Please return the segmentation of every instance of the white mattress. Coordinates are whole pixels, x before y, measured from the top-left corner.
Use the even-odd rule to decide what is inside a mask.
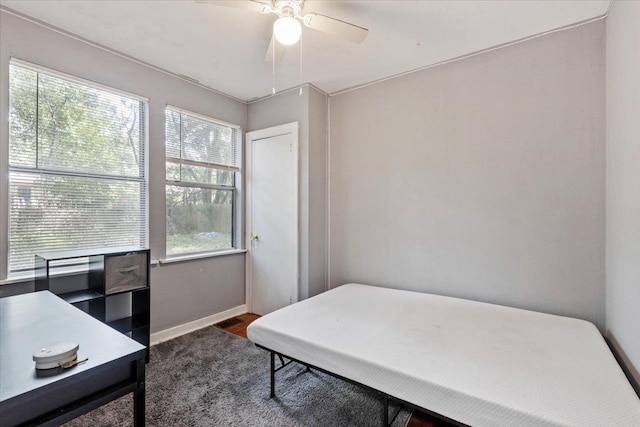
[[[454,298],[354,284],[348,284],[256,319],[248,328],[248,338],[257,344],[345,377],[455,420],[473,426],[640,426],[640,402],[596,327],[586,321]]]

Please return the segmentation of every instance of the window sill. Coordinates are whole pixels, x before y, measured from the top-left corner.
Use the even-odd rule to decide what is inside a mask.
[[[64,266],[56,267],[54,272],[50,273],[50,277],[53,278],[76,275],[88,274],[88,270],[87,266]],[[0,281],[0,286],[4,285],[21,283],[35,281],[35,277],[34,272],[30,271],[28,272],[20,273],[12,275]]]
[[[247,249],[231,249],[212,252],[172,257],[164,259],[152,259],[150,263],[151,266],[162,265],[195,260],[246,253]],[[29,282],[35,281],[35,277],[33,272],[27,272],[25,273],[13,275],[5,279],[0,280],[0,286],[5,285]],[[51,274],[51,278],[74,275],[88,274],[88,269],[85,267],[78,267],[71,266],[64,268],[57,268],[56,272]]]
[[[0,286],[21,283],[34,281],[34,274],[32,273],[29,273],[25,274],[18,274],[8,277],[5,279],[0,280]]]
[[[159,259],[158,264],[162,265],[181,262],[217,257],[231,255],[246,253],[248,251],[245,249],[231,249],[227,250],[223,250],[215,252],[211,252],[199,254],[194,254],[181,256],[177,256],[164,259]]]

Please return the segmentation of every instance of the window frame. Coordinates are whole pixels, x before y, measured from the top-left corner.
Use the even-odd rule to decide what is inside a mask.
[[[164,111],[165,122],[164,126],[165,166],[165,225],[167,218],[166,190],[168,186],[208,189],[232,192],[231,211],[231,247],[203,251],[178,253],[169,255],[167,241],[168,234],[165,227],[165,257],[158,261],[163,264],[193,259],[198,259],[240,252],[244,252],[242,236],[242,186],[243,156],[242,150],[243,146],[243,131],[240,125],[227,122],[169,104],[166,104]],[[181,124],[183,115],[231,128],[236,130],[235,146],[238,166],[232,167],[206,162],[201,162],[167,156],[166,150],[167,132],[167,125],[166,120],[168,111],[172,111],[181,115]],[[221,170],[233,172],[233,185],[212,184],[168,179],[166,175],[167,163],[173,163],[179,165],[187,165],[210,168],[214,170]],[[180,150],[182,153],[182,135],[180,135]]]
[[[10,56],[8,65],[7,76],[9,78],[11,66],[15,66],[35,72],[39,76],[44,75],[64,80],[96,90],[119,96],[128,98],[141,104],[140,119],[141,124],[144,128],[140,136],[142,153],[144,158],[141,167],[142,177],[138,177],[88,172],[70,171],[38,167],[37,160],[35,167],[10,165],[10,128],[7,136],[6,153],[6,160],[2,166],[6,168],[7,173],[6,186],[6,196],[3,201],[6,205],[6,215],[3,219],[3,227],[6,232],[6,242],[2,242],[7,251],[0,264],[0,284],[20,282],[34,279],[34,272],[28,269],[11,272],[10,259],[10,236],[12,211],[10,201],[11,194],[10,187],[10,173],[22,173],[85,178],[114,180],[122,182],[135,182],[144,185],[144,191],[141,195],[144,212],[141,225],[144,242],[144,246],[148,247],[150,243],[149,222],[149,198],[150,194],[149,165],[149,99],[145,97],[46,67]],[[85,274],[87,270],[85,265],[69,264],[60,269],[59,275]],[[10,101],[10,83],[7,87],[7,95]],[[37,130],[39,117],[35,116]]]

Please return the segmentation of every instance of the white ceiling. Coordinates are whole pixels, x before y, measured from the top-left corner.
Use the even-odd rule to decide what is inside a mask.
[[[276,90],[283,90],[308,81],[329,94],[355,86],[604,15],[610,1],[539,0],[533,1],[460,1],[394,0],[344,1],[306,0],[305,10],[331,16],[370,29],[368,37],[361,46],[304,27],[302,48],[303,70],[302,81],[300,75],[300,46],[287,47],[282,62],[276,65]],[[168,1],[111,0],[77,1],[59,0],[37,1],[0,1],[4,6],[171,72],[196,79],[202,84],[243,100],[250,100],[271,94],[272,84],[272,65],[264,62],[274,15],[263,15],[245,10],[200,4],[190,0]]]

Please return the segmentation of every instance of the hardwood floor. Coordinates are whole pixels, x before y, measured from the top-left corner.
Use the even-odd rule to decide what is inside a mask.
[[[448,427],[453,426],[446,422],[442,421],[423,413],[418,411],[414,411],[406,427]]]
[[[247,338],[246,330],[250,323],[251,323],[261,316],[254,314],[250,313],[246,313],[226,320],[216,324],[215,326],[229,332],[242,337]]]
[[[247,338],[246,331],[247,327],[255,320],[260,317],[259,315],[248,313],[228,319],[217,324],[215,326],[220,328],[226,331],[242,337]],[[448,427],[452,426],[451,424],[441,421],[421,412],[414,411],[408,423],[407,427]]]

